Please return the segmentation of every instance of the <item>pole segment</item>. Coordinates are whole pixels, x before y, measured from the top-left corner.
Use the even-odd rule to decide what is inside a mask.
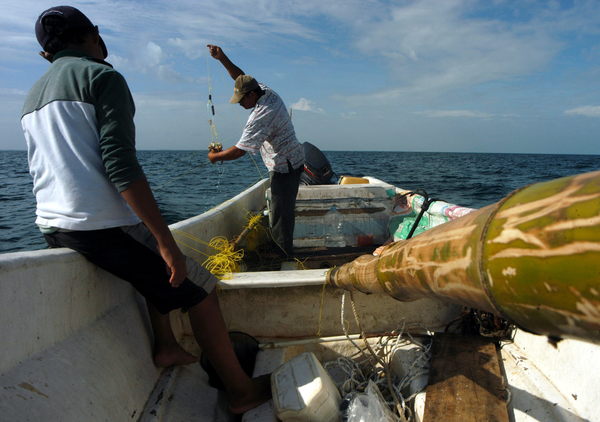
[[[379,256],[366,255],[327,273],[328,282],[337,287],[369,293],[385,293],[401,301],[413,300],[423,297],[435,297],[495,314],[509,320],[525,330],[546,335],[577,338],[600,343],[600,172],[593,172],[530,185],[514,192],[501,201],[429,230],[409,240],[396,242],[386,247]]]

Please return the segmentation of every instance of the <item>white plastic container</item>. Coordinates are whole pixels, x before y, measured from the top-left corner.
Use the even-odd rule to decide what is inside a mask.
[[[273,372],[271,379],[273,395],[273,402],[277,417],[283,422],[332,422],[340,420],[339,406],[341,401],[340,393],[329,375],[312,352],[305,352],[285,363]]]

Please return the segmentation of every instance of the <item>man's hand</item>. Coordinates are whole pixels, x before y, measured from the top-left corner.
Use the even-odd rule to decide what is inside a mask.
[[[221,64],[225,67],[229,74],[234,81],[239,75],[245,74],[241,69],[231,62],[220,47],[212,44],[207,44],[207,48],[208,48],[211,56],[217,60],[221,62]]]
[[[211,149],[208,153],[208,158],[210,161],[210,162],[214,164],[217,160],[218,162],[218,151],[212,150]]]
[[[172,287],[178,287],[187,276],[186,258],[175,243],[171,245],[164,245],[158,244],[158,249],[161,256],[165,262],[170,277],[169,282]]]
[[[157,247],[158,251],[166,265],[169,276],[169,283],[174,287],[178,287],[187,275],[186,259],[174,240],[169,228],[164,221],[145,177],[133,181],[121,194],[125,200],[132,209],[141,219],[157,241]]]
[[[220,47],[215,45],[209,44],[207,46],[208,50],[209,48],[210,55],[214,58],[218,60],[221,60],[226,57],[226,56]]]
[[[208,158],[213,164],[218,161],[228,161],[237,159],[242,156],[246,153],[244,150],[240,149],[235,146],[231,146],[226,150],[217,151],[211,149],[208,153]]]

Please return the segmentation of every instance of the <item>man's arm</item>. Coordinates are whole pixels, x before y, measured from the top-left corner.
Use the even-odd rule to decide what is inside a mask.
[[[208,156],[209,160],[213,163],[220,161],[227,161],[234,160],[244,155],[247,152],[235,146],[232,146],[226,150],[220,151],[212,151],[214,150],[209,151]]]
[[[241,69],[231,62],[219,46],[208,44],[207,46],[209,50],[212,57],[221,62],[221,63],[226,69],[234,81],[239,76],[245,74]]]
[[[137,160],[135,146],[135,128],[133,124],[134,104],[128,87],[122,75],[108,67],[95,77],[93,88],[97,99],[96,111],[98,122],[100,140],[99,144],[101,156],[109,181],[113,183],[131,208],[146,225],[157,241],[158,251],[165,262],[170,273],[170,284],[176,288],[186,277],[186,269],[185,258],[178,247],[161,215],[142,169]]]
[[[163,219],[147,181],[145,178],[140,178],[130,184],[121,194],[128,204],[144,223],[153,235],[157,241],[159,253],[165,262],[170,273],[169,283],[175,288],[180,285],[187,275],[186,262],[185,257],[177,245],[168,227]]]

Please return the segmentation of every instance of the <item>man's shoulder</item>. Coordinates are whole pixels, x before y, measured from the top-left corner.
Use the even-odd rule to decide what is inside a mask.
[[[56,60],[51,67],[50,72],[56,72],[60,73],[66,69],[70,69],[70,72],[78,72],[97,75],[98,74],[114,75],[119,77],[123,77],[118,71],[114,69],[110,63],[87,56],[64,56]]]
[[[264,96],[268,96],[273,94],[277,95],[274,90],[267,85],[261,82],[258,82],[259,88],[264,91]]]
[[[125,77],[118,71],[112,67],[109,63],[88,57],[74,58],[76,61],[71,64],[80,68],[75,69],[72,76],[79,81],[80,84],[87,84],[92,87],[93,91],[109,89],[115,91],[114,94],[119,95],[129,90]]]
[[[92,103],[97,92],[108,87],[116,94],[125,92],[123,87],[128,87],[122,75],[111,66],[87,57],[66,56],[55,60],[45,74],[33,85],[28,94],[22,110],[22,116],[36,110],[58,99],[65,101],[72,101]]]
[[[265,93],[259,101],[258,105],[265,105],[265,106],[277,104],[283,100],[280,97],[273,89],[268,86],[264,84],[259,82],[260,87]]]

